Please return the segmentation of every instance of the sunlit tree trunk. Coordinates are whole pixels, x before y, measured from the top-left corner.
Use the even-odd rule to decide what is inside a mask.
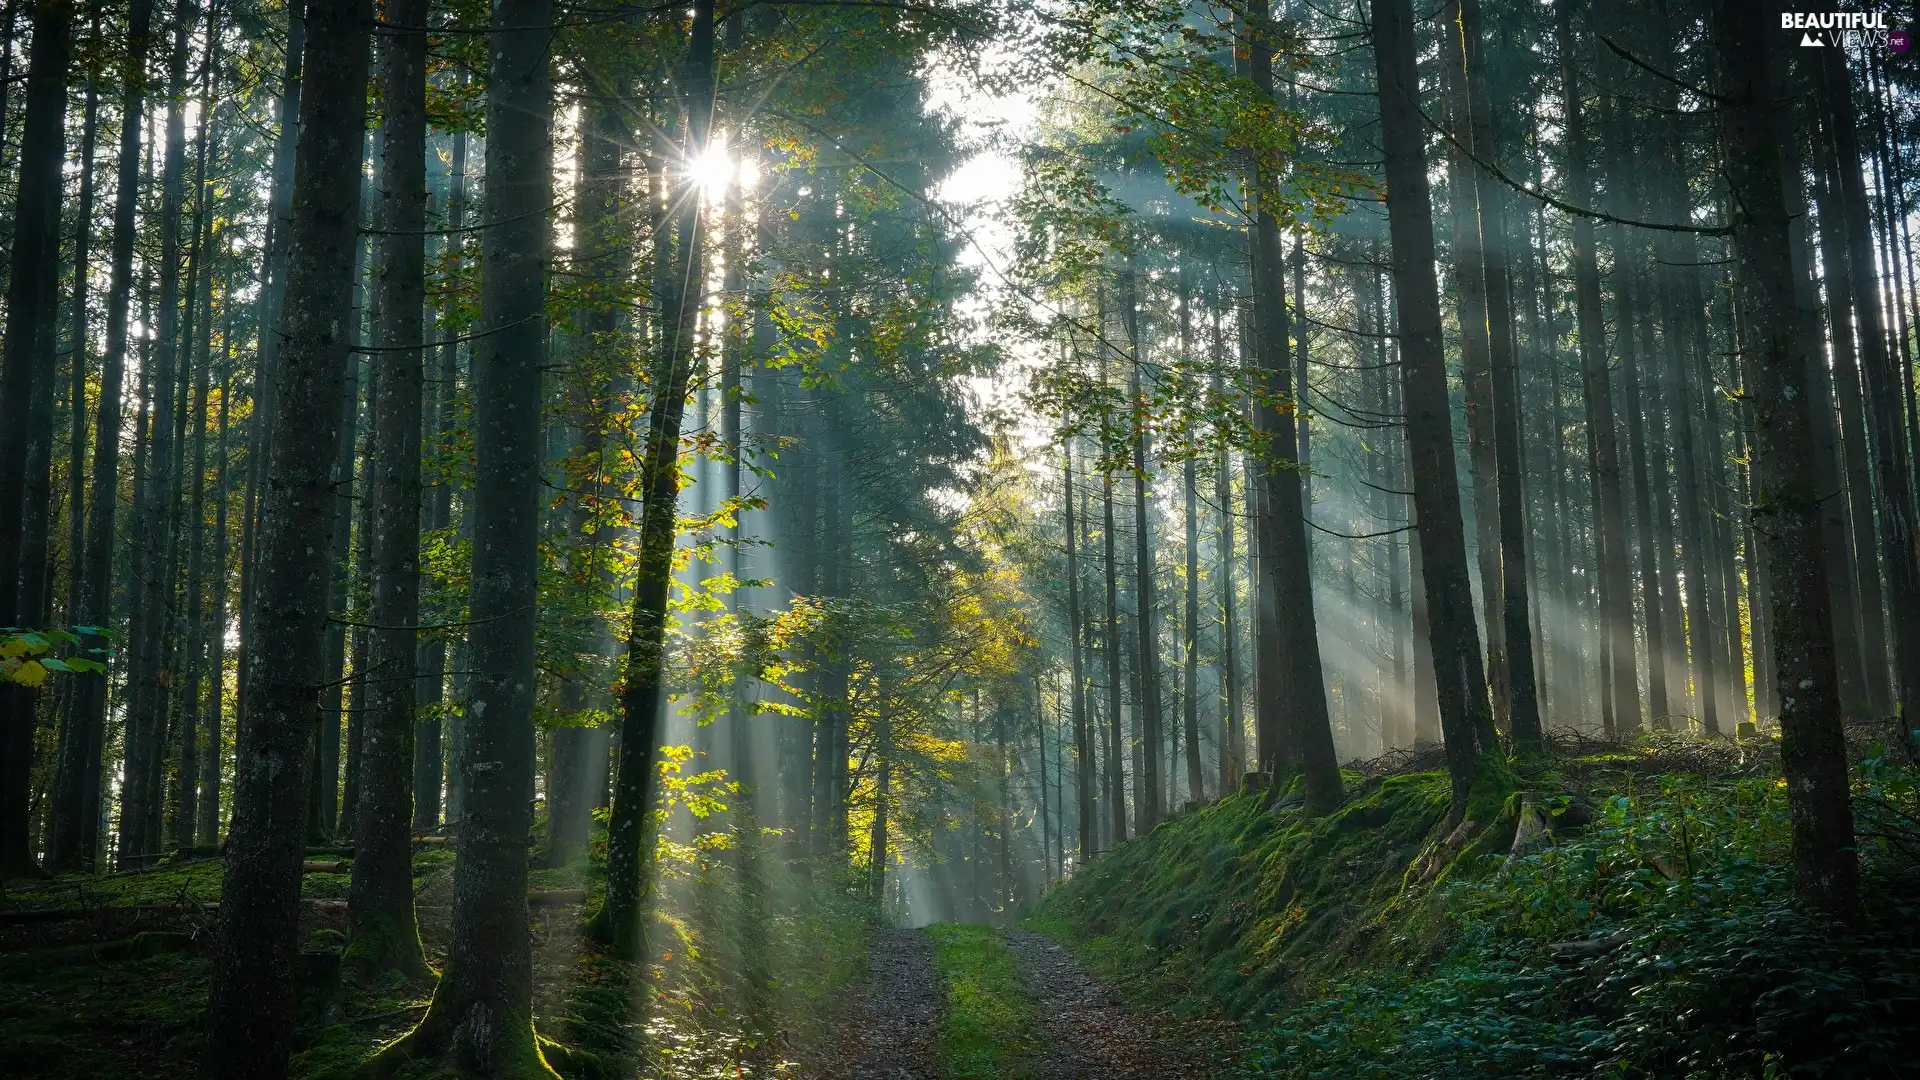
[[[678,181],[671,201],[672,252],[657,283],[653,301],[661,313],[661,337],[654,360],[654,399],[644,451],[644,501],[615,790],[609,834],[606,900],[589,925],[589,934],[622,960],[645,960],[644,925],[648,912],[651,847],[646,821],[654,800],[652,754],[659,741],[668,587],[670,583],[680,476],[677,461],[687,388],[694,365],[693,334],[705,264],[698,202],[693,184]],[[714,8],[712,0],[697,0],[681,85],[685,111],[681,150],[687,160],[696,160],[705,149],[714,103]],[[669,242],[663,233],[655,243]]]

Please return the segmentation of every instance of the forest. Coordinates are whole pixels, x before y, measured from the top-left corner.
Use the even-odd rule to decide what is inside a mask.
[[[0,1075],[241,1080],[1119,1080],[1920,1077],[1920,83],[1911,4],[1804,13],[1774,0],[687,0],[0,0]]]

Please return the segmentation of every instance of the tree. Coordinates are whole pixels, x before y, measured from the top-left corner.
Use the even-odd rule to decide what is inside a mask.
[[[1381,131],[1406,421],[1426,609],[1442,731],[1453,789],[1452,818],[1465,818],[1477,785],[1500,766],[1473,614],[1446,384],[1437,282],[1434,275],[1432,215],[1420,113],[1410,0],[1373,0],[1372,24],[1381,113]]]
[[[278,332],[283,335],[274,418],[276,433],[261,512],[254,634],[245,644],[251,674],[237,729],[234,805],[221,904],[216,924],[204,1070],[210,1078],[267,1078],[285,1075],[294,1022],[293,980],[312,735],[318,722],[327,552],[312,540],[323,533],[332,511],[331,453],[339,433],[334,409],[354,328],[346,322],[359,223],[360,147],[365,118],[371,6],[356,0],[317,0],[308,8],[298,151],[294,175],[285,303]]]
[[[384,112],[377,214],[379,255],[376,348],[381,367],[374,400],[370,539],[373,578],[366,706],[356,699],[361,731],[360,780],[349,909],[348,961],[368,972],[392,967],[417,980],[428,975],[414,919],[412,866],[413,782],[422,495],[420,476],[424,367],[426,181],[425,170],[426,34],[403,31],[383,37],[378,74]],[[392,0],[386,8],[387,21],[401,27],[425,27],[426,0]]]
[[[71,49],[72,0],[35,0],[32,17],[33,35],[28,71],[27,110],[21,148],[20,180],[15,200],[4,347],[0,354],[0,628],[45,618],[36,597],[44,597],[44,561],[30,565],[26,520],[33,508],[27,505],[35,443],[46,453],[52,440],[51,375],[42,359],[51,355],[53,281],[57,273],[67,80]],[[29,841],[30,774],[34,724],[33,695],[27,686],[0,685],[0,880],[38,871]]]
[[[1742,338],[1749,376],[1748,397],[1755,425],[1754,497],[1772,606],[1769,634],[1779,698],[1782,764],[1788,791],[1797,890],[1804,903],[1850,920],[1858,911],[1858,876],[1834,656],[1831,614],[1818,520],[1819,495],[1812,472],[1812,431],[1804,385],[1807,372],[1790,269],[1789,221],[1785,209],[1773,112],[1779,106],[1770,92],[1769,28],[1763,10],[1730,0],[1713,0],[1710,6],[1723,163],[1733,199],[1735,283],[1746,326]]]
[[[478,336],[473,358],[475,465],[469,655],[473,673],[460,769],[466,784],[455,871],[455,917],[445,967],[427,1013],[413,1030],[381,1052],[374,1071],[386,1076],[409,1060],[433,1061],[462,1075],[498,1077],[553,1076],[532,1029],[532,955],[527,933],[528,851],[534,771],[535,636],[540,513],[541,375],[547,356],[546,298],[549,233],[546,211],[552,200],[550,0],[508,0],[494,6],[489,34],[487,185]]]

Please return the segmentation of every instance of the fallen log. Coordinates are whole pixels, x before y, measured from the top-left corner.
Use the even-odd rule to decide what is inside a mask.
[[[528,903],[532,906],[560,906],[585,903],[586,899],[586,891],[583,887],[572,889],[544,890],[529,890]]]
[[[305,860],[302,864],[302,873],[345,873],[350,871],[352,865],[351,860],[338,859],[334,860]]]

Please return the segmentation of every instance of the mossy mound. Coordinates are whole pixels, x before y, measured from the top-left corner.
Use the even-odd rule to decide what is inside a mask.
[[[1423,771],[1356,782],[1344,807],[1316,820],[1263,791],[1236,795],[1165,822],[1055,890],[1032,918],[1114,986],[1142,1002],[1238,1020],[1241,1057],[1219,1076],[1410,1079],[1468,1076],[1741,1077],[1913,1075],[1910,1050],[1920,1033],[1920,770],[1872,756],[1855,765],[1854,794],[1867,896],[1864,922],[1850,929],[1794,905],[1785,787],[1765,757],[1743,756],[1715,773],[1651,774],[1644,765],[1675,756],[1666,744],[1526,763],[1515,778],[1521,791],[1480,801],[1485,823],[1450,824],[1445,775]]]
[[[1331,814],[1310,818],[1290,800],[1259,790],[1233,795],[1170,819],[1096,863],[1053,892],[1034,915],[1033,922],[1092,955],[1096,969],[1151,979],[1181,997],[1223,1008],[1234,1016],[1255,1016],[1278,1005],[1285,986],[1305,973],[1330,970],[1357,950],[1378,959],[1397,951],[1424,949],[1426,943],[1382,934],[1381,915],[1402,898],[1403,880],[1447,815],[1450,793],[1444,773],[1419,772],[1368,783],[1362,794]]]

